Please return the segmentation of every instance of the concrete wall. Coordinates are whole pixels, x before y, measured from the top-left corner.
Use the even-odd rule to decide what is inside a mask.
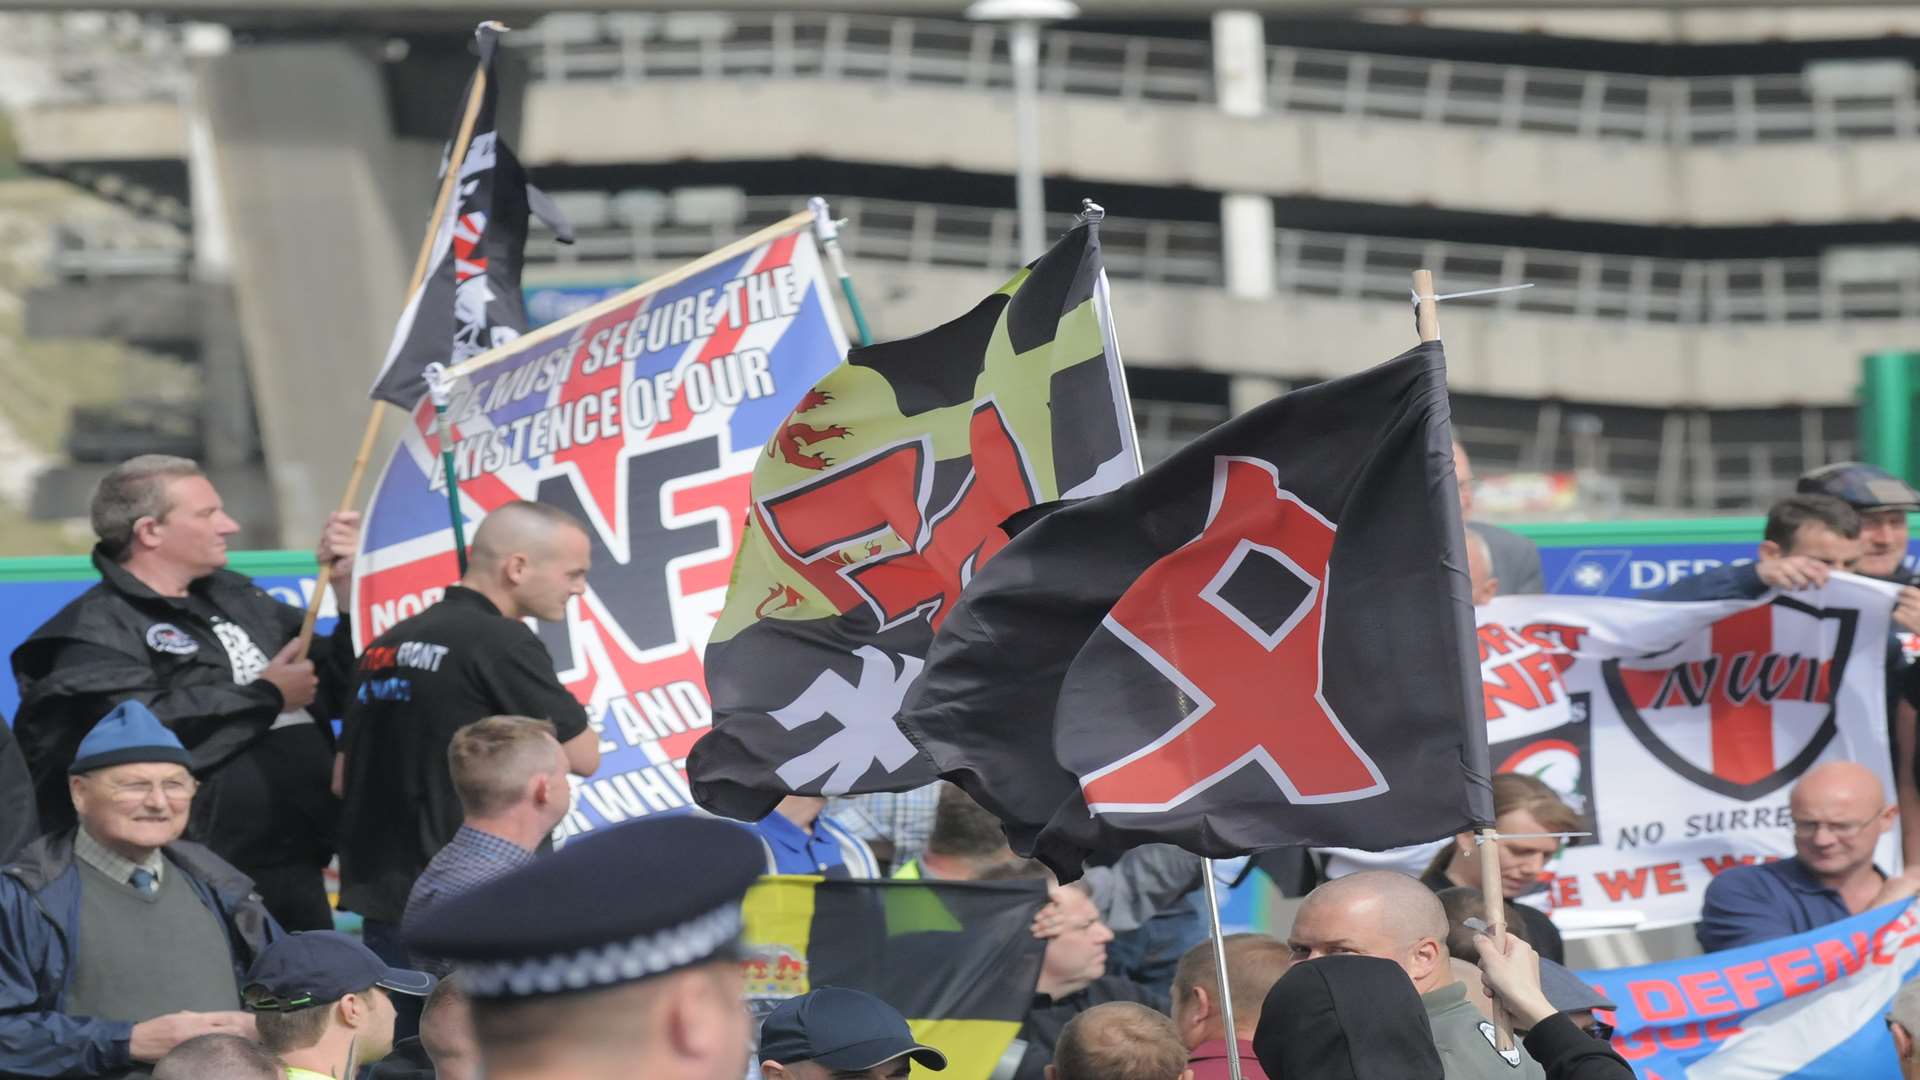
[[[186,157],[186,129],[182,109],[172,102],[44,104],[15,109],[11,117],[21,159],[37,164],[128,161],[179,160]]]
[[[1043,152],[1049,174],[1120,182],[1573,218],[1628,223],[1714,225],[1851,221],[1920,215],[1920,140],[1862,140],[1836,146],[1805,142],[1693,148],[1293,113],[1239,119],[1202,106],[1134,104],[1079,97],[1046,97],[1042,109]],[[836,159],[1005,174],[1014,171],[1011,102],[1008,94],[852,81],[754,79],[733,81],[539,82],[529,87],[522,157],[531,164],[608,164],[675,160],[773,160],[830,153]]]
[[[396,141],[390,133],[383,83],[371,57],[341,43],[244,46],[201,67],[197,99],[207,103],[218,173],[217,189],[230,231],[232,272],[263,447],[278,502],[283,544],[309,544],[342,493],[369,410],[367,390],[385,354],[433,193],[432,153]],[[386,418],[390,434],[399,418]]]
[[[1852,400],[1859,355],[1881,349],[1920,346],[1920,322],[1886,320],[1699,328],[1592,320],[1442,304],[1441,325],[1449,354],[1451,385],[1462,392],[1666,407],[1767,407],[1790,404],[1839,404]],[[1186,367],[1273,378],[1326,377],[1349,373],[1388,358],[1414,344],[1410,309],[1394,302],[1361,302],[1295,295],[1265,300],[1239,299],[1220,289],[1164,286],[1119,279],[1112,287],[1122,351],[1129,363],[1145,366]],[[857,251],[849,253],[866,310],[880,338],[907,336],[955,317],[1002,282],[992,273],[859,262]],[[609,270],[603,280],[641,279],[665,268],[645,265]],[[544,272],[529,272],[528,285],[539,285]]]

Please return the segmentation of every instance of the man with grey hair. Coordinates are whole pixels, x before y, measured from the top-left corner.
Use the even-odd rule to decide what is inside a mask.
[[[1543,1069],[1517,1045],[1504,1053],[1497,1048],[1495,1027],[1467,998],[1467,987],[1456,978],[1446,943],[1449,926],[1443,906],[1432,890],[1411,876],[1393,871],[1376,870],[1359,872],[1323,884],[1310,893],[1298,911],[1288,940],[1295,962],[1336,954],[1366,955],[1394,961],[1406,971],[1422,998],[1447,1080],[1543,1080]]]
[[[284,1067],[277,1056],[255,1041],[238,1035],[217,1033],[198,1036],[180,1043],[156,1064],[152,1080],[282,1080]]]
[[[34,785],[43,830],[58,831],[74,824],[65,772],[83,735],[116,704],[133,699],[146,705],[185,743],[202,786],[188,834],[252,877],[274,917],[292,930],[331,926],[331,913],[320,874],[331,857],[334,805],[327,788],[332,745],[331,719],[342,713],[351,680],[351,636],[344,616],[329,639],[314,640],[311,659],[294,655],[304,612],[271,597],[244,575],[227,571],[228,540],[240,527],[225,513],[219,493],[193,460],[147,454],[121,463],[99,482],[90,511],[97,542],[91,559],[102,580],[37,629],[11,656],[22,700],[14,730]],[[358,513],[330,515],[315,553],[345,611],[349,609],[353,559],[360,538]]]

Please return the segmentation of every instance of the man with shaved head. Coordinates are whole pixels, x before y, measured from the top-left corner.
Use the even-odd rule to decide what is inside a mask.
[[[1410,875],[1384,870],[1359,872],[1325,883],[1311,892],[1296,914],[1288,942],[1295,962],[1331,955],[1366,955],[1396,962],[1407,972],[1427,1011],[1446,1080],[1544,1080],[1543,1070],[1519,1046],[1503,1054],[1497,1048],[1495,1028],[1467,998],[1467,987],[1456,978],[1446,943],[1449,927],[1444,908],[1432,890]]]
[[[459,831],[464,815],[447,754],[456,731],[489,716],[509,715],[550,722],[573,774],[588,776],[598,767],[599,745],[582,706],[561,683],[546,647],[523,620],[565,621],[569,601],[585,591],[591,552],[584,524],[556,508],[519,500],[490,512],[474,534],[467,573],[432,606],[380,633],[359,659],[354,699],[346,718],[341,763],[341,907],[363,915],[365,942],[391,964],[405,966],[408,955],[397,934],[411,889],[434,855]]]
[[[1054,1060],[1045,1070],[1046,1080],[1193,1080],[1193,1072],[1188,1066],[1188,1051],[1172,1021],[1160,1012],[1134,1002],[1108,1002],[1081,1013],[1065,1026],[1055,1047]]]
[[[1770,863],[1732,868],[1717,875],[1707,888],[1696,936],[1705,951],[1723,950],[1807,931],[1864,911],[1920,894],[1920,868],[1890,878],[1873,863],[1876,844],[1897,820],[1898,808],[1888,802],[1882,785],[1873,772],[1856,762],[1834,761],[1813,767],[1796,784],[1789,799],[1796,856]]]

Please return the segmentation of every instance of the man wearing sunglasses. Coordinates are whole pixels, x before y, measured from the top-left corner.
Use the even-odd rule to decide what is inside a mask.
[[[1804,932],[1920,893],[1920,867],[1890,878],[1873,863],[1877,841],[1894,825],[1898,812],[1871,771],[1855,762],[1833,761],[1812,768],[1795,785],[1789,802],[1796,855],[1776,862],[1730,868],[1716,876],[1706,890],[1696,935],[1704,951],[1718,951]]]
[[[390,967],[358,940],[333,931],[294,933],[275,942],[260,957],[249,974],[243,1000],[255,1015],[261,1043],[285,1061],[289,1080],[340,1080],[356,1076],[359,1066],[383,1060],[393,1050],[396,1011],[391,993],[425,997],[435,987],[435,978],[427,973]]]
[[[196,789],[187,749],[143,704],[128,701],[114,709],[85,736],[69,769],[69,792],[79,825],[40,837],[0,873],[0,1076],[140,1078],[177,1043],[211,1032],[254,1036],[254,1020],[239,1010],[241,978],[256,956],[282,934],[247,877],[202,846],[182,841]]]

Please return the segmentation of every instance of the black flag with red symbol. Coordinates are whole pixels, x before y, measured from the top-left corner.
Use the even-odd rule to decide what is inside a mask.
[[[1297,844],[1386,848],[1432,840],[1492,819],[1473,613],[1452,457],[1444,352],[1432,342],[1367,371],[1293,392],[1226,423],[1114,492],[1053,510],[1025,528],[973,579],[936,637],[924,670],[900,715],[901,727],[941,771],[1001,818],[1017,851],[1037,855],[1065,878],[1076,877],[1087,853],[1166,841],[1214,858]]]

